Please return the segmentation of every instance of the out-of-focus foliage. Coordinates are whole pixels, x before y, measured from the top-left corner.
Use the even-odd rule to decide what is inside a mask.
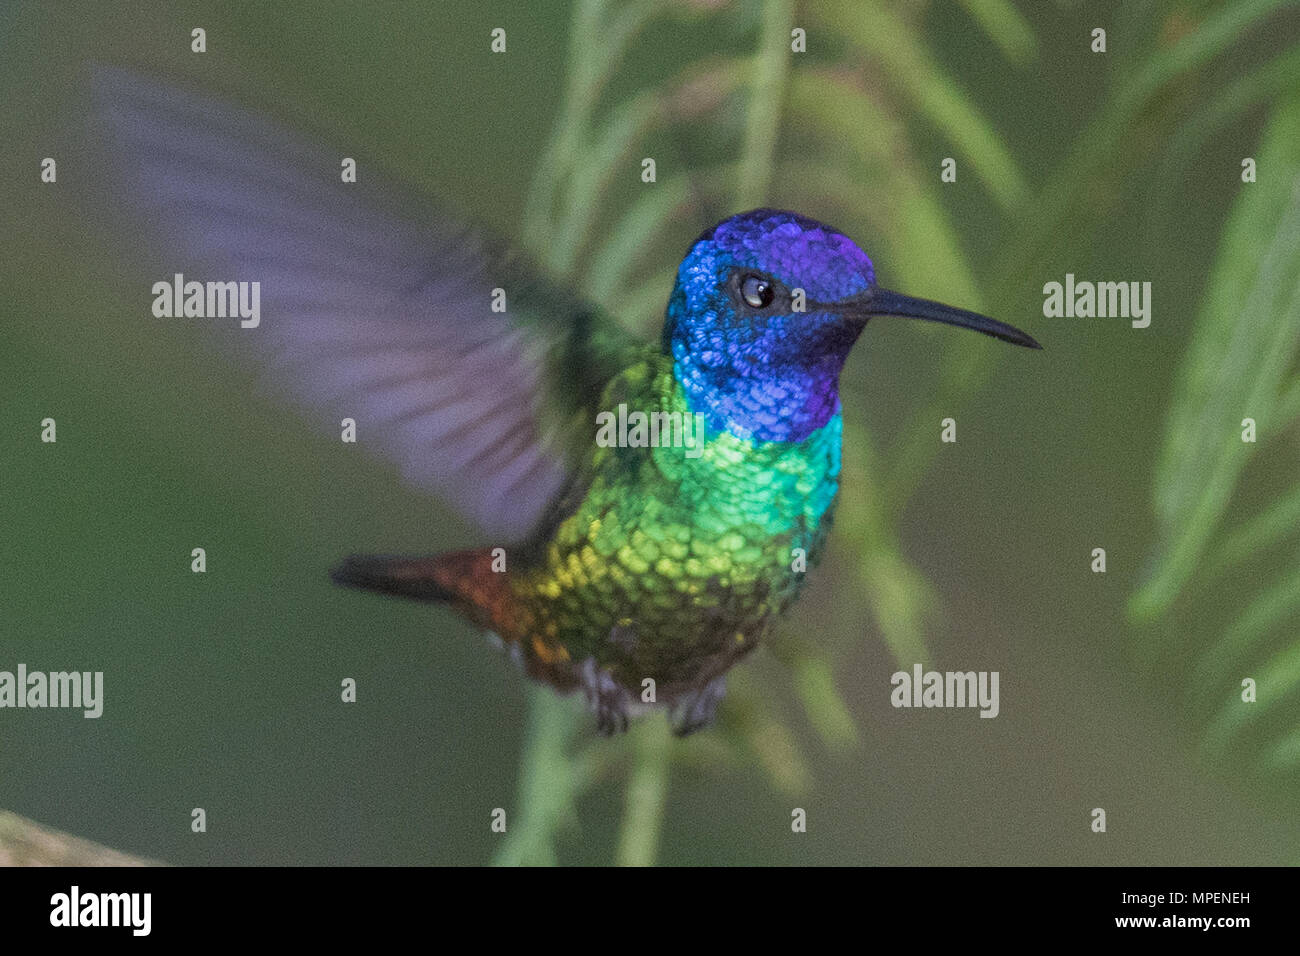
[[[1146,630],[1146,657],[1153,662],[1174,658],[1187,664],[1189,706],[1207,723],[1205,745],[1217,757],[1230,750],[1263,770],[1300,768],[1300,644],[1294,634],[1300,610],[1300,565],[1294,556],[1300,517],[1300,484],[1296,480],[1296,427],[1300,420],[1300,178],[1300,98],[1293,93],[1276,104],[1257,155],[1258,181],[1244,186],[1221,239],[1218,260],[1207,281],[1205,298],[1171,406],[1153,493],[1159,533],[1155,564],[1147,581],[1130,603],[1131,616],[1145,624],[1170,616],[1172,626]],[[1283,463],[1267,477],[1270,503],[1259,513],[1241,515],[1233,506],[1233,495],[1258,457]],[[1220,637],[1208,646],[1200,638],[1206,629],[1179,627],[1179,602],[1190,605],[1186,613],[1199,616],[1208,596],[1235,609],[1230,619],[1214,622]],[[1257,682],[1257,702],[1243,702],[1242,680],[1249,677]],[[1245,419],[1254,420],[1256,442],[1242,441]],[[1263,555],[1271,559],[1267,570],[1255,561]]]

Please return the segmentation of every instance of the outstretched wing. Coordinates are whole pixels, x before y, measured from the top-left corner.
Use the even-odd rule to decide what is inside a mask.
[[[612,319],[534,274],[519,257],[422,199],[378,183],[374,171],[363,165],[355,183],[341,182],[342,156],[300,141],[260,115],[115,68],[97,67],[93,72],[92,146],[96,168],[104,177],[108,230],[128,248],[152,247],[160,281],[182,272],[187,280],[260,282],[260,325],[241,329],[237,321],[204,319],[249,348],[282,388],[324,427],[336,428],[343,417],[356,419],[359,444],[379,449],[416,486],[443,497],[497,539],[517,541],[542,524],[573,476],[584,433],[588,449],[598,395],[635,344]],[[494,289],[504,291],[506,312],[493,311]]]

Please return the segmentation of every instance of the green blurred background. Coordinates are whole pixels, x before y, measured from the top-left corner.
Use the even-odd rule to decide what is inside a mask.
[[[497,859],[698,863],[1284,864],[1300,858],[1293,761],[1284,760],[1295,726],[1295,546],[1286,542],[1300,437],[1277,381],[1296,382],[1295,175],[1296,8],[1282,3],[554,2],[441,1],[433,3],[9,3],[0,8],[0,151],[4,164],[0,245],[0,668],[104,670],[105,714],[0,710],[0,807],[133,854],[188,864],[482,863]],[[229,94],[472,211],[650,336],[656,332],[676,258],[713,218],[759,203],[788,207],[843,227],[873,255],[883,285],[983,310],[1034,333],[1046,350],[1032,356],[949,331],[874,323],[845,371],[846,483],[834,548],[776,643],[737,670],[722,727],[671,745],[650,725],[612,743],[595,739],[576,699],[555,708],[451,612],[334,589],[325,571],[347,552],[436,550],[476,543],[475,531],[356,449],[319,435],[258,387],[252,370],[208,349],[185,325],[152,319],[143,282],[77,221],[73,165],[48,187],[37,176],[86,99],[81,68],[90,60],[128,64]],[[921,658],[945,669],[1000,671],[1002,715],[891,709],[889,674]],[[1152,326],[1136,331],[1123,319],[1043,319],[1042,283],[1078,278],[1153,282]],[[1198,574],[1217,552],[1212,537],[1260,515],[1263,542],[1205,584],[1166,570],[1180,560]],[[1274,674],[1265,723],[1222,718],[1241,676]],[[1257,295],[1254,326],[1213,297],[1214,285]],[[1239,163],[1269,146],[1277,160],[1244,186]],[[1262,599],[1265,629],[1242,636],[1239,617]],[[1261,444],[1242,447],[1237,421],[1255,413]],[[571,790],[542,811],[530,784]],[[789,55],[789,25],[808,30],[808,54]],[[640,157],[657,157],[660,183],[640,184]],[[939,418],[958,419],[958,443],[939,445]],[[508,53],[488,53],[491,28],[507,29]],[[506,807],[511,833],[490,832],[492,808]],[[358,680],[358,703],[339,703],[341,678]],[[208,833],[190,833],[190,808],[207,809]],[[940,183],[939,161],[958,158],[958,182]],[[58,444],[38,441],[44,417],[58,419]],[[1108,29],[1108,53],[1088,50],[1094,26]],[[190,549],[207,549],[207,574],[190,573]],[[192,27],[207,29],[207,54],[189,52]],[[1107,549],[1108,573],[1090,573],[1092,548]],[[1106,808],[1108,833],[1090,832],[1091,808]],[[808,833],[790,832],[794,806],[808,810]],[[605,78],[589,74],[626,37]],[[1176,479],[1191,498],[1162,500]],[[1237,633],[1236,657],[1215,651]]]

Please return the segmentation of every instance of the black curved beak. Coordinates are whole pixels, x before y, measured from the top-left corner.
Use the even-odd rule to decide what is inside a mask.
[[[894,316],[929,320],[966,328],[1027,348],[1042,349],[1041,345],[1031,336],[1011,326],[980,314],[923,299],[908,296],[873,286],[861,294],[838,303],[837,307],[847,316],[865,323],[867,319],[877,316]]]

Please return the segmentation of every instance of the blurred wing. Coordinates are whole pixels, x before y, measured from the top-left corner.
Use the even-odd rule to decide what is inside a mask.
[[[359,444],[378,448],[411,483],[449,501],[491,535],[517,541],[542,523],[573,477],[582,428],[594,428],[594,407],[606,381],[622,367],[634,342],[612,320],[533,274],[517,256],[422,201],[376,183],[373,171],[362,165],[355,184],[340,181],[342,156],[309,146],[255,113],[157,84],[133,72],[99,66],[93,79],[92,146],[108,192],[111,234],[160,249],[161,281],[183,272],[187,281],[260,281],[260,326],[240,329],[238,319],[202,319],[250,348],[279,384],[321,424],[336,429],[344,416],[356,419]],[[505,290],[507,312],[492,311],[494,289]]]

